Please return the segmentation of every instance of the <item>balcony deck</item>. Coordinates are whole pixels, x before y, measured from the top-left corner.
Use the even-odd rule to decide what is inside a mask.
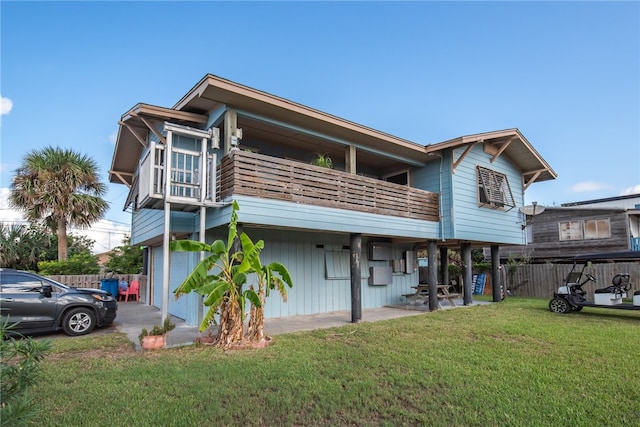
[[[438,194],[410,187],[330,169],[318,167],[300,162],[282,159],[239,150],[234,150],[222,160],[219,171],[220,199],[235,195],[250,196],[284,201],[399,217],[431,221],[439,221]]]

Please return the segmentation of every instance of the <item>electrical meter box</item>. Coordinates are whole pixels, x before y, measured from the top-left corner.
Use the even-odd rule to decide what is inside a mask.
[[[392,246],[390,242],[381,242],[378,241],[374,242],[369,242],[368,247],[368,256],[369,260],[382,260],[386,261],[388,260],[392,260]]]

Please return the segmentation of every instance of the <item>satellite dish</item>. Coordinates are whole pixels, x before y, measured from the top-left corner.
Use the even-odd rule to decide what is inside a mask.
[[[534,204],[532,205],[522,206],[519,211],[523,213],[524,214],[530,216],[534,216],[540,214],[545,211],[545,207],[541,205]]]

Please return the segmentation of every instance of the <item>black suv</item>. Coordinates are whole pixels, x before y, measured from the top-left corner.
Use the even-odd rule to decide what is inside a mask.
[[[25,334],[63,330],[67,334],[73,336],[88,334],[95,328],[111,324],[116,317],[117,307],[117,302],[114,296],[103,290],[95,289],[73,288],[34,273],[17,270],[0,268],[0,313],[3,318],[8,317],[9,324],[18,324],[11,330]]]

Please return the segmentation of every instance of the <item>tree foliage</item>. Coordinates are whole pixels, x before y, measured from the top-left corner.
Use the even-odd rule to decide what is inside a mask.
[[[6,268],[13,268],[23,270],[38,271],[38,262],[57,260],[57,236],[42,227],[20,224],[16,225],[0,224],[0,266]],[[68,252],[69,256],[85,253],[90,253],[94,241],[85,236],[69,234],[68,239]]]
[[[69,257],[85,253],[91,253],[94,245],[95,241],[87,236],[71,233],[67,237],[67,256]],[[56,234],[52,234],[48,231],[46,231],[49,236],[50,243],[47,247],[40,260],[43,261],[52,261],[58,259],[58,237]]]
[[[89,253],[84,252],[73,256],[61,261],[42,261],[38,263],[39,273],[46,276],[55,275],[93,275],[101,273],[97,258]]]
[[[140,247],[130,245],[130,237],[123,238],[122,245],[115,248],[113,250],[109,255],[109,259],[105,266],[107,271],[116,274],[137,274],[141,273],[143,264],[143,253]]]
[[[24,270],[37,270],[37,262],[42,259],[50,243],[50,239],[48,233],[44,233],[40,228],[22,225],[15,225],[0,224],[0,266],[7,268],[14,268]]]
[[[91,158],[68,149],[47,147],[41,150],[33,150],[25,156],[13,179],[9,201],[11,206],[21,211],[31,223],[44,225],[58,236],[58,260],[67,259],[67,226],[88,227],[103,217],[109,205],[102,197],[106,192],[106,185],[99,180],[97,163]]]

